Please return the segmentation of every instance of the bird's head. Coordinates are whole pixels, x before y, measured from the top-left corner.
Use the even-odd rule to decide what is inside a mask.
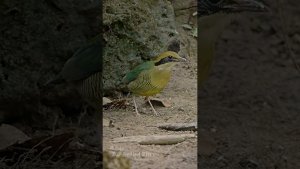
[[[219,12],[230,13],[234,13],[246,11],[257,12],[262,12],[267,10],[267,8],[262,0],[198,0],[199,4],[199,6],[198,11],[200,16],[207,15],[208,15]]]
[[[169,67],[169,66],[171,67],[177,63],[178,62],[185,62],[186,60],[185,58],[178,56],[180,55],[175,52],[171,51],[167,51],[162,53],[161,54],[154,58],[153,59],[154,65],[157,66],[165,66]]]

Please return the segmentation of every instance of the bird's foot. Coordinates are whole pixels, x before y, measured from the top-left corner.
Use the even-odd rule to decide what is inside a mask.
[[[159,116],[161,114],[159,113],[153,108],[152,109],[153,111],[156,116]]]
[[[140,116],[140,113],[138,112],[137,105],[135,99],[135,97],[133,97],[133,99],[135,110],[137,116]]]
[[[159,116],[160,115],[154,108],[149,98],[147,98],[147,100],[150,105],[152,109],[152,110],[156,116]]]
[[[136,115],[139,116],[141,115],[138,111],[136,107],[135,109]]]

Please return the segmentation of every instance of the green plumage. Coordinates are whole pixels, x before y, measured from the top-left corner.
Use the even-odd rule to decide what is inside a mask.
[[[72,58],[69,59],[65,64],[60,74],[67,81],[76,81],[84,79],[97,72],[100,72],[102,68],[101,57],[101,45],[100,40],[96,40],[96,41],[90,43],[76,51]]]
[[[149,61],[145,62],[139,65],[129,72],[127,73],[123,80],[123,83],[127,84],[136,79],[142,71],[149,70],[154,67],[154,62],[152,61]]]
[[[132,70],[128,73],[126,75],[123,79],[123,83],[127,84],[128,90],[137,95],[146,96],[151,96],[161,92],[168,83],[170,79],[171,73],[171,69],[176,63],[177,62],[182,61],[186,61],[185,59],[180,57],[176,52],[170,51],[166,51],[157,56],[153,58],[153,60],[145,62],[139,65]]]
[[[46,85],[55,84],[56,84],[60,83],[64,81],[71,82],[76,82],[82,80],[83,80],[94,74],[98,72],[101,72],[102,68],[102,49],[100,36],[97,36],[93,39],[87,44],[77,50],[73,55],[64,65],[61,72],[53,79],[47,82]]]
[[[87,44],[77,50],[74,54],[64,65],[61,72],[53,79],[46,83],[46,86],[63,82],[69,82],[75,85],[75,86],[83,98],[92,106],[97,110],[100,111],[102,99],[102,55],[101,36],[99,35],[94,38]]]

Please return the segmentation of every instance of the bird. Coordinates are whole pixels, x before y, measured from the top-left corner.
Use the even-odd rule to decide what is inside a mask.
[[[98,111],[102,111],[102,57],[102,45],[101,36],[97,35],[85,45],[80,48],[74,53],[72,57],[67,60],[59,74],[52,79],[47,82],[44,86],[50,86],[64,82],[74,84],[76,88],[85,101],[95,109]]]
[[[262,1],[256,0],[198,0],[198,8],[197,12],[198,16],[198,45],[197,43],[199,53],[198,60],[198,84],[200,87],[208,77],[213,63],[214,57],[215,45],[218,39],[222,32],[225,28],[230,22],[232,17],[236,14],[244,11],[257,12],[262,12],[267,11],[267,8]]]
[[[122,81],[125,84],[127,84],[128,90],[134,94],[133,99],[136,115],[140,115],[138,111],[137,106],[135,99],[135,95],[141,96],[145,96],[145,100],[149,103],[155,115],[159,115],[153,106],[149,98],[149,97],[157,94],[161,92],[167,85],[170,79],[171,75],[171,69],[175,66],[177,62],[183,62],[187,60],[184,58],[179,56],[176,52],[172,51],[165,51],[152,59],[152,60],[144,62],[140,64],[126,74]]]

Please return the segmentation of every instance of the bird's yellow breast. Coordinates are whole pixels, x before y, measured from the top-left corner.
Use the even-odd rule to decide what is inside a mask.
[[[127,85],[129,89],[132,93],[142,96],[151,96],[160,93],[167,85],[170,79],[171,75],[171,67],[175,66],[173,64],[171,65],[157,66],[152,69],[145,71],[141,72],[138,77],[138,78],[133,81]]]

